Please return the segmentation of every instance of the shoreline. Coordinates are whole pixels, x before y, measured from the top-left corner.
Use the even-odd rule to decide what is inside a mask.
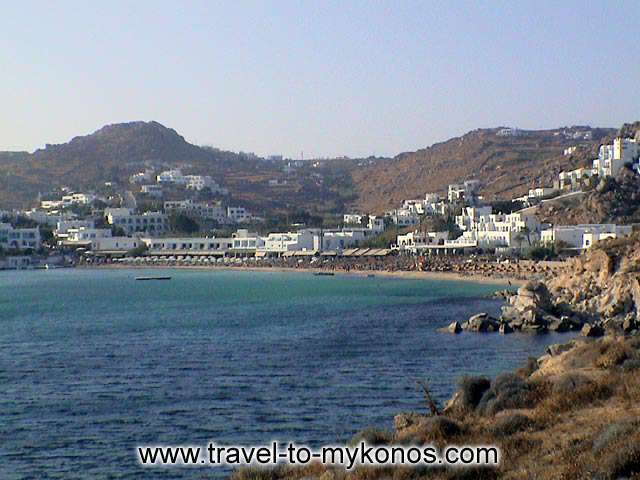
[[[132,265],[102,264],[100,265],[81,265],[74,268],[91,269],[99,269],[103,268],[116,269],[168,269],[210,271],[220,270],[226,271],[272,272],[279,273],[295,272],[304,273],[332,273],[336,275],[345,276],[367,277],[370,275],[382,277],[402,279],[456,281],[501,285],[522,286],[526,280],[508,276],[501,277],[476,274],[464,274],[453,272],[414,271],[366,270],[356,270],[352,271],[338,270],[330,270],[315,268],[266,267],[246,266],[239,267],[235,266],[221,266],[211,267],[195,265]]]

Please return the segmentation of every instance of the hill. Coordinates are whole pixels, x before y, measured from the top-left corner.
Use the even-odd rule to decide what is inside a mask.
[[[448,185],[470,179],[479,179],[483,184],[482,192],[487,199],[505,199],[521,195],[531,187],[551,184],[561,170],[586,165],[597,153],[597,146],[607,138],[615,134],[616,130],[585,127],[571,127],[557,130],[522,131],[515,135],[502,136],[498,134],[501,129],[479,129],[414,152],[403,153],[387,161],[378,161],[371,165],[354,170],[352,175],[358,199],[355,205],[363,211],[381,211],[398,205],[403,199],[420,198],[427,192],[445,192]],[[591,130],[592,138],[588,140],[572,138],[574,133]],[[563,150],[572,146],[580,146],[573,154],[568,156],[563,155]]]
[[[75,190],[96,189],[109,181],[121,189],[132,188],[127,181],[130,175],[148,167],[159,169],[182,167],[188,173],[209,175],[229,189],[233,200],[258,212],[296,207],[312,209],[317,206],[332,208],[344,204],[339,192],[344,175],[327,173],[329,182],[320,182],[308,176],[299,176],[274,188],[269,186],[269,180],[282,178],[283,163],[265,161],[255,156],[236,153],[190,144],[174,130],[153,121],[121,123],[106,126],[89,135],[75,137],[67,143],[47,146],[32,153],[22,152],[0,152],[0,209],[23,207],[33,205],[39,192],[44,194],[65,185]]]

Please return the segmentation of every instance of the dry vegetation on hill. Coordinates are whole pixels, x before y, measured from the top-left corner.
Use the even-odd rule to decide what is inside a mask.
[[[368,167],[353,172],[354,183],[358,192],[358,205],[364,210],[370,209],[380,211],[394,206],[408,198],[420,198],[428,191],[444,192],[449,184],[468,179],[480,179],[483,185],[482,192],[488,199],[500,198],[507,199],[521,195],[532,187],[552,184],[561,170],[585,165],[597,154],[597,147],[602,139],[616,131],[609,129],[594,129],[593,141],[566,140],[562,135],[554,135],[554,131],[542,131],[528,132],[522,136],[501,137],[496,135],[496,129],[480,129],[415,152],[401,154],[389,161],[376,163]],[[571,156],[563,156],[563,149],[576,144],[582,146]]]
[[[533,479],[551,480],[640,478],[640,337],[608,337],[598,340],[581,339],[564,346],[567,350],[532,361],[514,373],[502,374],[492,380],[482,377],[462,378],[458,390],[441,415],[401,414],[396,417],[396,429],[392,432],[368,430],[356,436],[371,444],[438,445],[498,445],[502,452],[502,465],[498,468],[417,469],[405,468],[368,468],[358,467],[351,471],[314,465],[306,468],[281,467],[274,470],[241,469],[234,476],[234,480],[317,479],[327,480],[428,479]]]

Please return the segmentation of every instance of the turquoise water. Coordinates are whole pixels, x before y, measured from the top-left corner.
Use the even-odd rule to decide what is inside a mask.
[[[59,270],[0,273],[0,478],[212,478],[226,472],[210,469],[141,469],[135,457],[136,444],[257,444],[275,439],[316,445],[347,441],[357,431],[368,426],[391,428],[394,415],[401,411],[423,409],[422,395],[415,381],[427,379],[438,399],[443,402],[453,391],[457,378],[464,373],[494,374],[517,366],[530,355],[539,355],[547,344],[559,341],[558,336],[494,335],[466,334],[455,336],[435,332],[437,328],[480,311],[498,313],[500,303],[486,297],[500,286],[469,283],[346,276],[318,277],[306,273],[170,270]],[[135,275],[172,275],[171,282],[135,282]]]

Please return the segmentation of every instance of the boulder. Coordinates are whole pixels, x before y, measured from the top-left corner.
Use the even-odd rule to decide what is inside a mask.
[[[585,337],[598,337],[603,335],[604,333],[603,329],[600,326],[592,324],[585,324],[582,329],[581,331],[581,335]]]
[[[559,320],[556,316],[548,322],[548,329],[552,331],[559,332],[566,332],[572,330],[572,322],[568,316],[562,316]]]
[[[447,330],[450,334],[451,333],[457,334],[462,332],[462,329],[460,325],[457,321],[453,321],[447,328]]]
[[[533,333],[535,334],[544,333],[548,332],[546,324],[523,324],[521,331],[527,333]]]
[[[519,288],[516,296],[510,298],[510,302],[512,306],[519,310],[523,310],[529,307],[540,310],[549,311],[553,309],[553,305],[550,293],[545,284],[539,281],[529,281]]]
[[[495,318],[491,317],[486,313],[479,313],[469,318],[467,322],[462,327],[469,331],[478,332],[494,332],[498,331],[499,327],[499,323]]]
[[[499,333],[502,334],[506,334],[513,333],[514,331],[514,329],[507,323],[501,323],[499,329]]]
[[[637,323],[634,316],[632,315],[627,315],[624,320],[622,324],[622,327],[623,333],[627,334],[638,328]]]

